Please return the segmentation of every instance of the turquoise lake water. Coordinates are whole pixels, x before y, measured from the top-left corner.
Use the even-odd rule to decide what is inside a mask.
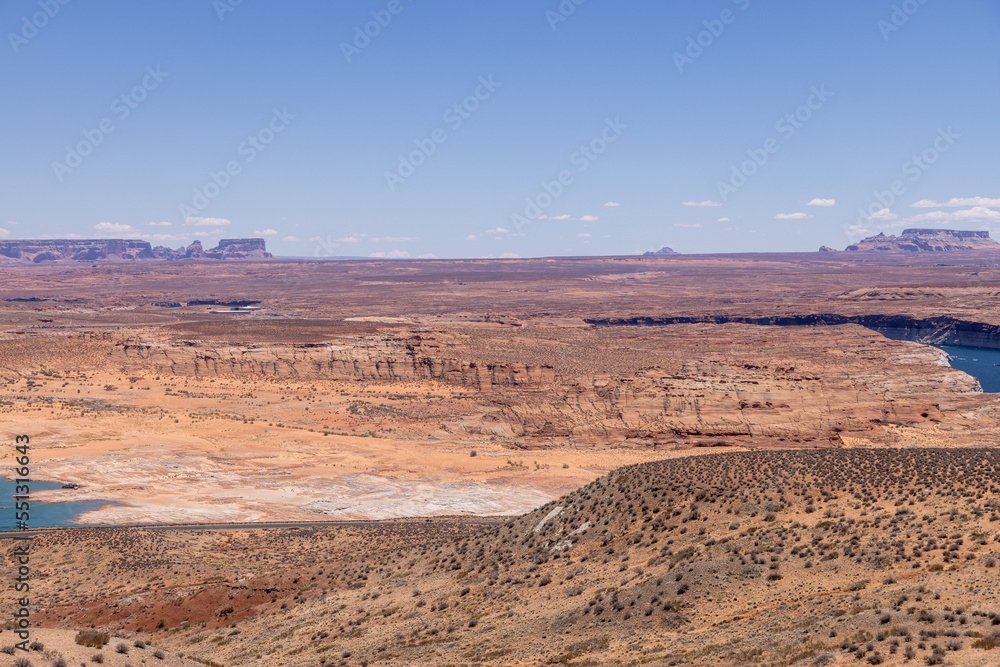
[[[1000,350],[994,349],[937,345],[939,349],[944,350],[951,358],[950,365],[955,368],[975,377],[979,380],[984,392],[991,393],[1000,393]]]
[[[52,503],[45,503],[29,500],[30,506],[29,528],[38,528],[73,525],[72,520],[79,515],[114,503],[100,500]],[[13,481],[0,479],[0,531],[14,530],[16,526],[15,510],[13,497],[16,485]],[[33,481],[30,485],[32,492],[44,490],[61,488],[62,484],[51,482],[37,482]]]

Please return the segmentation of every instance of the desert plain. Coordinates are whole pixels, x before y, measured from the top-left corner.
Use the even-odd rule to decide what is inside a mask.
[[[78,527],[37,531],[32,541],[32,610],[40,648],[27,656],[0,653],[0,664],[104,661],[108,664],[323,665],[488,664],[681,665],[999,664],[995,562],[998,546],[1000,395],[984,394],[975,378],[949,367],[944,352],[916,340],[1000,346],[1000,263],[994,253],[832,253],[480,260],[191,262],[130,264],[0,265],[0,420],[12,467],[15,435],[31,435],[31,477],[79,486],[33,493],[32,503],[93,499],[107,504],[77,518]],[[7,580],[13,581],[13,540],[5,539]]]

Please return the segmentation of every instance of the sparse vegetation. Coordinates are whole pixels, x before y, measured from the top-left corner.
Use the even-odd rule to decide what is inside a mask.
[[[101,632],[93,630],[80,630],[75,637],[75,642],[80,645],[99,649],[104,647],[110,640],[110,635],[106,632]]]

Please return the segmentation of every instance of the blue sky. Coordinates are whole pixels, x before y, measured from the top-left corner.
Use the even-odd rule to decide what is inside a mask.
[[[197,238],[209,246],[222,237],[264,236],[276,255],[452,257],[632,254],[668,245],[683,252],[811,251],[824,244],[838,248],[869,234],[910,226],[1000,230],[1000,185],[997,178],[1000,94],[1000,4],[993,0],[844,0],[832,4],[795,0],[706,0],[695,2],[576,0],[399,0],[355,1],[173,0],[169,2],[85,2],[81,0],[9,0],[0,7],[0,76],[4,93],[0,131],[0,238],[135,237],[176,248]]]

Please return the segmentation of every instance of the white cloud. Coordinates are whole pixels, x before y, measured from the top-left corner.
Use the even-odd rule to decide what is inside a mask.
[[[428,253],[417,256],[418,259],[438,259],[438,257],[432,253]]]
[[[501,227],[497,227],[489,230],[483,233],[490,234],[504,234],[510,232],[505,228]]]
[[[393,250],[387,253],[381,252],[372,253],[369,257],[374,258],[409,258],[410,254],[407,251]]]
[[[617,202],[611,201],[609,201],[602,205],[605,207],[619,207],[623,204]]]
[[[807,203],[807,206],[828,207],[832,207],[836,203],[834,199],[827,199],[815,198]]]
[[[919,200],[910,206],[917,208],[953,207],[972,206],[1000,207],[1000,199],[977,197],[969,198],[953,198],[944,203],[940,203],[930,200]]]
[[[299,241],[299,238],[295,236],[287,236],[280,239],[283,241],[290,242],[294,242]]]
[[[355,233],[347,237],[343,237],[333,240],[332,243],[356,243],[361,242],[365,239],[361,238],[367,235]]]
[[[16,221],[11,221],[13,220],[7,222],[8,225],[16,225],[20,224]]]
[[[1000,222],[1000,211],[984,207],[973,207],[973,208],[950,212],[940,211],[931,211],[899,220],[898,225],[931,222],[938,224],[961,223],[977,223]]]
[[[584,215],[578,219],[579,221],[588,222],[594,222],[600,219],[596,216],[590,215]]]
[[[466,237],[467,242],[468,241],[475,241],[479,239],[478,235],[471,234]]]
[[[539,220],[553,220],[558,221],[567,220],[571,219],[571,216],[566,214],[556,216],[549,216],[543,215],[539,216]]]
[[[586,233],[579,233],[575,235],[578,238],[590,238],[592,234]]]
[[[674,223],[673,226],[683,228],[699,228],[701,227],[700,223],[695,223],[691,224],[685,223]]]
[[[814,216],[801,212],[795,212],[797,213],[785,214],[779,214],[775,216],[775,219],[782,220],[801,220],[811,218]]]
[[[138,230],[132,229],[131,225],[105,222],[101,222],[94,225],[93,229],[103,234],[117,234],[121,235],[132,234],[136,234]]]
[[[256,230],[252,233],[256,237],[266,237],[277,236],[279,232],[272,228],[261,230]]]
[[[870,236],[875,235],[875,232],[869,229],[863,227],[859,225],[852,225],[847,228],[846,233],[847,237],[855,237]]]
[[[717,222],[729,222],[730,220],[730,218],[726,217],[722,217],[717,219]]]
[[[502,258],[520,258],[520,255],[513,253],[506,252],[501,254],[499,257]]]
[[[695,201],[682,202],[681,206],[694,207],[718,207],[723,205],[720,202],[708,201],[695,202]]]
[[[897,215],[891,212],[889,208],[884,208],[868,217],[869,220],[886,221],[891,220],[895,220],[897,217]]]
[[[172,226],[172,223],[168,221],[163,221],[165,222],[149,222],[148,224],[151,226],[165,226],[167,227]]]
[[[10,231],[6,229],[2,228],[0,228],[0,238],[6,238],[10,235]]]
[[[980,206],[977,206],[972,208],[955,212],[950,215],[950,221],[964,222],[967,221],[995,221],[1000,220],[1000,211]]]
[[[201,218],[187,217],[183,225],[184,227],[197,227],[201,228],[208,227],[216,227],[227,226],[231,224],[230,220],[217,218]]]
[[[375,242],[411,242],[419,240],[419,239],[411,237],[376,237],[369,240]]]

